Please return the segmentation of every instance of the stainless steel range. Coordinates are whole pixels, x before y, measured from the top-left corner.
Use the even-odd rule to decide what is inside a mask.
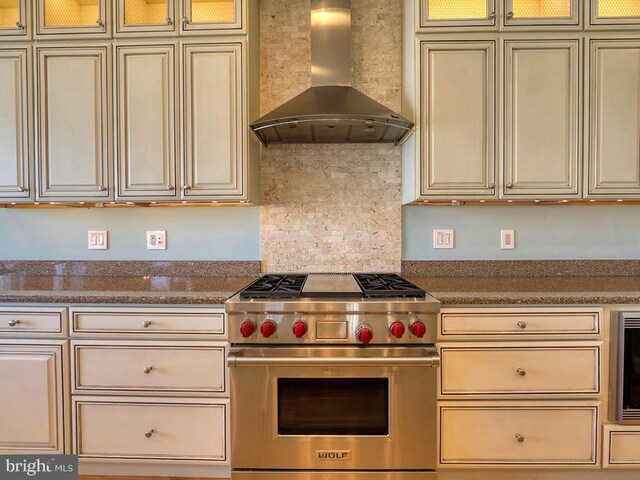
[[[266,275],[229,300],[226,305],[231,346],[229,357],[231,392],[232,480],[400,480],[433,478],[436,462],[436,388],[439,359],[435,346],[438,302],[417,287],[396,275],[378,274],[335,275],[331,274]]]

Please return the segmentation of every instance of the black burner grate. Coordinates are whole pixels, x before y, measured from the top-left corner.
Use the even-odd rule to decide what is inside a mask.
[[[307,275],[279,275],[269,274],[263,276],[259,279],[244,289],[240,294],[240,299],[263,298],[297,298],[301,297],[302,290],[307,279]]]
[[[389,297],[418,298],[425,298],[425,291],[396,274],[353,274],[363,292],[366,298]]]

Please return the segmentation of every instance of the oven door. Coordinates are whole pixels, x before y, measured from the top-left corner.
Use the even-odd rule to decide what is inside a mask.
[[[439,358],[435,349],[416,347],[372,348],[344,347],[244,347],[230,351],[231,408],[232,468],[239,469],[317,470],[433,470],[436,463],[436,387]]]

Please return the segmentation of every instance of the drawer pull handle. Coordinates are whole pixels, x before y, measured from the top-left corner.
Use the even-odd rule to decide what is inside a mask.
[[[143,321],[143,328],[149,328],[147,327],[151,326],[152,322],[150,320],[147,320]]]
[[[145,366],[143,370],[144,373],[147,374],[151,373],[151,372],[153,368],[152,366]]]
[[[527,326],[526,322],[522,321],[518,321],[517,323],[517,327],[524,330],[525,328],[526,330]]]
[[[150,429],[146,431],[144,435],[145,435],[146,438],[151,438],[152,434],[153,436],[154,430],[155,429]]]
[[[515,436],[516,440],[520,443],[523,443],[525,441],[525,437],[519,433],[516,433]]]
[[[15,320],[10,320],[8,323],[9,327],[14,327],[20,324],[20,320],[14,319]]]
[[[526,370],[525,370],[521,368],[517,368],[516,372],[519,376],[523,377],[526,376],[527,373]]]

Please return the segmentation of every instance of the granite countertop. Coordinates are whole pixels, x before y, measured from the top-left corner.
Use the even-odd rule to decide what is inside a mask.
[[[231,277],[221,276],[199,277],[173,276],[68,276],[0,275],[0,303],[18,302],[23,303],[58,303],[71,304],[84,303],[153,304],[223,304],[229,298],[258,277],[256,276],[241,276]]]
[[[528,277],[482,277],[478,276],[460,277],[431,277],[407,275],[407,279],[428,292],[444,305],[534,304],[640,304],[640,276],[587,276],[553,277],[536,276]]]

